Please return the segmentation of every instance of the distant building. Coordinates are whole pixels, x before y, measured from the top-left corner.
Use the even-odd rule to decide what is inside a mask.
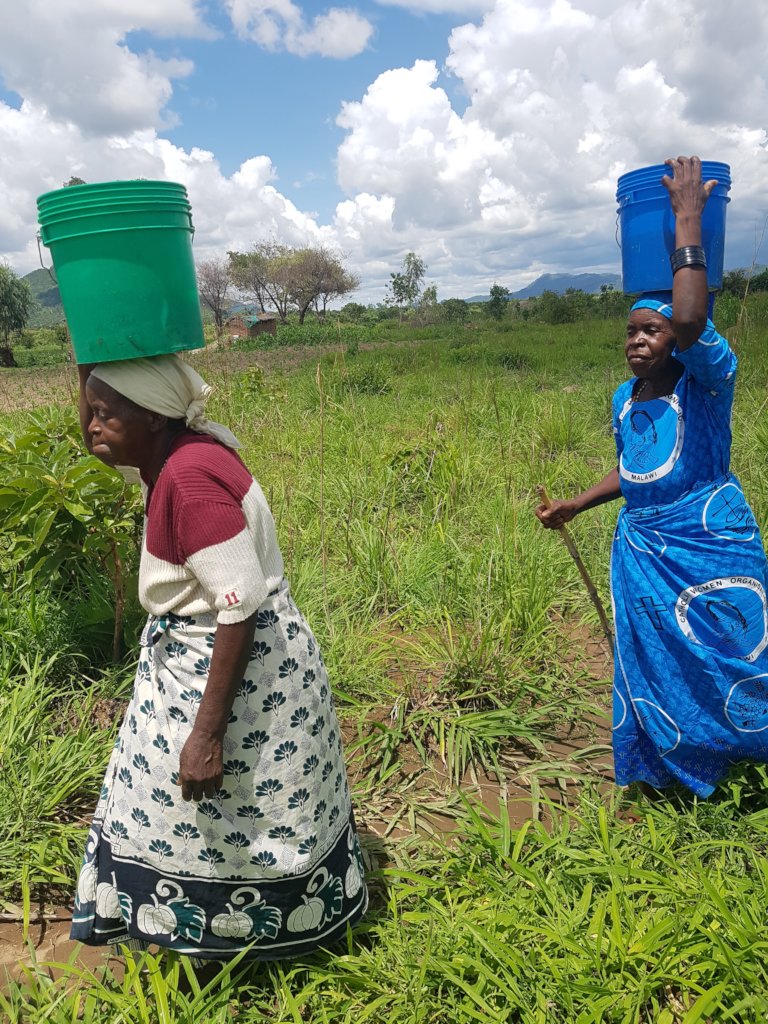
[[[225,331],[231,340],[242,338],[252,338],[262,334],[268,334],[275,335],[278,317],[276,313],[261,312],[256,314],[240,313],[229,317],[225,322]]]

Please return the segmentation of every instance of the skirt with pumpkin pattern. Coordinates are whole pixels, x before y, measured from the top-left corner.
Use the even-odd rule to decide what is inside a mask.
[[[275,959],[303,954],[336,941],[366,912],[367,892],[343,759],[342,741],[323,660],[313,635],[292,600],[286,581],[259,609],[250,660],[233,705],[224,745],[224,783],[214,798],[195,803],[182,800],[178,779],[179,754],[189,734],[204,692],[216,628],[215,617],[150,616],[144,631],[134,690],[109,763],[78,880],[71,938],[93,945],[125,942],[161,945],[202,959],[229,960],[247,947],[246,959]]]

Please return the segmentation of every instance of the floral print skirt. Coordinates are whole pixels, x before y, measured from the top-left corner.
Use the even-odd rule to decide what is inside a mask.
[[[247,959],[275,959],[302,954],[337,941],[366,910],[367,894],[344,765],[342,742],[322,656],[284,581],[260,608],[250,660],[233,705],[224,744],[224,783],[214,798],[195,803],[182,800],[178,779],[179,754],[191,729],[204,692],[216,628],[215,616],[151,616],[144,630],[134,690],[110,760],[79,875],[71,938],[93,945],[123,942],[157,944],[203,959],[228,960],[248,946]]]

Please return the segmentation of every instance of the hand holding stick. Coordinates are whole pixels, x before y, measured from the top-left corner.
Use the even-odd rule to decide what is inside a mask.
[[[601,601],[594,584],[585,566],[570,534],[566,526],[562,525],[557,530],[576,565],[598,614],[599,619],[610,648],[612,655],[614,651],[614,645],[612,629]],[[536,491],[542,503],[546,509],[550,508],[552,503],[543,485],[537,485]]]

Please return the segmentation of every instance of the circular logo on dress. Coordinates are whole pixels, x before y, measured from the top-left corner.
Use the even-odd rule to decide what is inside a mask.
[[[623,449],[619,464],[620,473],[623,478],[634,483],[650,483],[667,475],[674,467],[682,450],[684,435],[684,419],[676,394],[640,403],[626,402],[620,418]]]
[[[757,531],[757,526],[753,515],[740,488],[736,484],[729,482],[715,490],[706,503],[702,515],[702,523],[705,531],[720,539],[748,542],[754,538]]]
[[[683,590],[676,601],[675,616],[680,629],[691,641],[716,650],[728,657],[740,658],[752,662],[768,644],[768,615],[764,588],[758,580],[750,577],[733,576],[715,579]]]
[[[741,732],[760,732],[768,728],[768,674],[764,673],[759,675],[739,680],[732,686],[724,705],[725,716],[735,729]]]

